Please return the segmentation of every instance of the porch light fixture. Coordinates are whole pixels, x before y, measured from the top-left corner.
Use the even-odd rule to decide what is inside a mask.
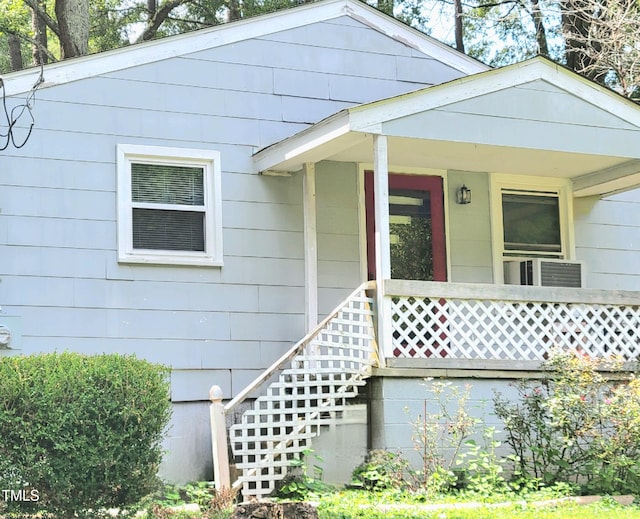
[[[471,203],[471,189],[464,184],[458,188],[456,192],[456,203],[462,205]]]

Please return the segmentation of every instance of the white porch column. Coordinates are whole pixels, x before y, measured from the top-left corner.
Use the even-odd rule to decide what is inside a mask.
[[[305,272],[305,327],[307,332],[311,331],[318,324],[318,292],[317,243],[316,206],[315,163],[305,163],[303,171],[303,202],[304,224],[304,250]]]
[[[380,351],[381,363],[383,363],[385,357],[392,357],[392,339],[390,301],[384,297],[384,279],[391,279],[391,268],[389,230],[389,196],[387,138],[383,135],[373,135],[374,153],[374,187],[375,229],[376,275],[377,288],[376,293],[378,347]]]

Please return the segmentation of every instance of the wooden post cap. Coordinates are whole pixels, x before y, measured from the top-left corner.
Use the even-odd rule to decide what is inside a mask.
[[[212,402],[221,402],[223,398],[223,392],[221,387],[217,385],[213,385],[210,390],[209,393],[209,397]]]

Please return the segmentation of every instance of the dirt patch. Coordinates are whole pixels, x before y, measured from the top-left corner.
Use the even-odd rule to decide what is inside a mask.
[[[318,513],[314,506],[307,503],[277,503],[257,502],[238,505],[230,519],[318,519]]]

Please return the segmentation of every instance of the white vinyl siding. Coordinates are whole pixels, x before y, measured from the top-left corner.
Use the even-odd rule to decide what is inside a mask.
[[[118,256],[120,262],[218,266],[222,264],[220,172],[219,152],[201,150],[118,145]]]

